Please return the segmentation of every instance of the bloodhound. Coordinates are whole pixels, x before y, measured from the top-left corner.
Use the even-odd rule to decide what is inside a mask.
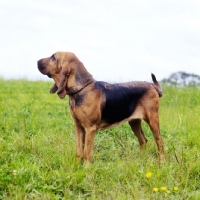
[[[60,98],[64,98],[67,94],[69,97],[69,103],[72,116],[75,124],[76,146],[76,156],[82,159],[83,158],[85,162],[89,162],[91,158],[95,135],[96,131],[104,129],[121,124],[127,121],[138,139],[141,148],[146,144],[147,140],[143,132],[141,125],[142,120],[146,121],[153,133],[157,146],[160,158],[164,158],[164,145],[161,137],[159,125],[159,99],[162,95],[162,90],[154,74],[151,74],[153,83],[138,81],[114,84],[94,80],[91,74],[86,69],[81,61],[73,53],[67,52],[58,52],[49,57],[38,60],[38,68],[41,73],[49,77],[54,79],[55,83],[50,90],[50,93],[57,93]]]

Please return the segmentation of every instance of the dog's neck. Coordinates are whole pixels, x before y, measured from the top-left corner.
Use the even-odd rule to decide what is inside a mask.
[[[75,90],[73,91],[67,90],[67,95],[71,96],[75,95],[79,93],[89,85],[93,83],[94,81],[93,77],[91,80],[87,82],[84,86],[76,91]]]

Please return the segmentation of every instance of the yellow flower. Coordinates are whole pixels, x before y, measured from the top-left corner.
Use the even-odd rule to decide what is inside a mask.
[[[174,191],[178,191],[178,187],[174,187]]]
[[[155,187],[156,188],[153,188],[154,193],[155,192],[158,192],[159,189]]]
[[[153,175],[151,174],[153,173],[149,172],[147,174],[146,172],[146,177],[149,178]]]
[[[166,193],[170,194],[170,190],[166,190]]]
[[[160,187],[161,191],[166,191],[168,189],[165,187],[161,187],[161,189]]]

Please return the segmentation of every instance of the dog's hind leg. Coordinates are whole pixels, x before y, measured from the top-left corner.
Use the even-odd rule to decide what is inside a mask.
[[[154,136],[155,141],[157,145],[158,150],[160,159],[163,159],[164,157],[164,145],[160,132],[159,121],[159,117],[157,113],[158,112],[153,112],[152,111],[151,116],[150,116],[146,119],[145,120],[149,125],[152,132]]]
[[[148,141],[143,132],[141,125],[141,119],[136,119],[129,121],[129,125],[130,125],[132,130],[137,137],[140,145],[141,150],[142,149],[146,146],[145,145],[147,142]]]

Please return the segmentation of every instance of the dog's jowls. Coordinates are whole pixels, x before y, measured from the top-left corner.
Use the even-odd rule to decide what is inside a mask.
[[[91,161],[91,158],[94,141],[96,131],[120,124],[128,121],[131,128],[137,137],[141,148],[146,144],[147,140],[143,132],[141,125],[142,120],[146,121],[153,133],[157,146],[160,158],[164,158],[164,147],[160,132],[159,123],[159,99],[162,95],[162,90],[154,75],[152,74],[153,83],[138,81],[129,82],[125,83],[111,84],[104,82],[94,80],[91,74],[86,69],[83,64],[73,53],[67,52],[57,52],[50,57],[44,58],[38,61],[38,68],[41,73],[55,80],[55,82],[50,91],[50,93],[57,93],[60,98],[64,98],[67,94],[69,97],[69,103],[72,116],[75,124],[76,146],[76,157],[83,158],[85,162]]]

